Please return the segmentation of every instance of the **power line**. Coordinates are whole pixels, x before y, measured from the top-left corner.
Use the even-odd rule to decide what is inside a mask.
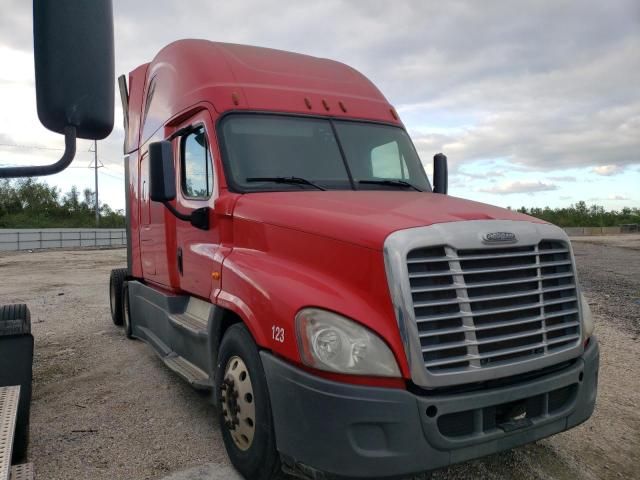
[[[119,177],[115,175],[110,174],[103,171],[101,174],[116,180],[123,181],[124,178],[123,177]]]
[[[44,150],[55,151],[64,151],[64,148],[44,147],[45,146],[32,145],[16,144],[0,143],[0,146],[5,147],[19,148],[26,149]]]
[[[23,164],[7,163],[0,163],[0,167],[19,167],[24,166]],[[79,169],[86,170],[87,168],[88,167],[78,166],[73,166],[73,165],[66,168],[71,169]]]
[[[27,150],[32,150],[53,151],[64,151],[64,148],[50,147],[41,146],[37,145],[19,144],[0,143],[0,147],[6,147],[22,149]],[[90,150],[86,152],[78,151],[76,152],[76,156],[80,154],[93,153],[93,150]],[[80,166],[75,168],[81,168]]]

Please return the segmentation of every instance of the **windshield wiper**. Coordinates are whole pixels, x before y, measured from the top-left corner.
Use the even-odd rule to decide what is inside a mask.
[[[403,180],[395,179],[382,179],[380,180],[361,180],[357,183],[362,184],[372,184],[393,186],[402,187],[406,187],[411,188],[417,191],[422,192],[423,190],[408,182]]]
[[[246,178],[246,182],[272,182],[276,183],[304,185],[309,185],[319,190],[325,191],[326,189],[315,183],[311,181],[304,178],[291,176],[293,177],[252,177]]]

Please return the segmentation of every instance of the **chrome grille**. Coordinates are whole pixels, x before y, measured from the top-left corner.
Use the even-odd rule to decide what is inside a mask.
[[[544,240],[535,245],[494,248],[456,249],[447,245],[412,249],[406,257],[413,306],[424,363],[427,370],[434,374],[474,370],[505,365],[575,348],[581,339],[578,303],[578,296],[569,245],[557,240]]]

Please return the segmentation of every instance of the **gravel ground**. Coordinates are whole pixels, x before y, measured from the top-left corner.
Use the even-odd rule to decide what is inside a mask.
[[[204,464],[194,476],[177,475],[173,478],[232,478],[220,434],[213,421],[214,412],[206,397],[196,392],[165,367],[148,346],[136,341],[128,341],[110,321],[107,286],[110,269],[125,264],[125,250],[87,250],[4,254],[0,258],[0,303],[25,302],[30,305],[36,345],[30,455],[40,479],[156,479]],[[598,479],[640,478],[640,339],[640,237],[622,242],[590,239],[574,242],[580,277],[596,317],[596,331],[601,343],[601,382],[595,416],[584,425],[563,434],[505,453],[435,472],[434,479],[573,479],[577,478]]]

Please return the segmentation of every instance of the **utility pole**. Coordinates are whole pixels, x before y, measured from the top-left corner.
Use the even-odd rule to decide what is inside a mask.
[[[97,146],[97,140],[94,140],[94,161],[95,183],[95,207],[96,227],[99,227],[99,207],[98,184],[98,169]]]
[[[89,149],[90,153],[92,150],[94,154],[94,160],[93,164],[94,168],[95,184],[95,213],[96,227],[99,227],[99,222],[100,218],[99,213],[99,207],[98,184],[98,169],[103,165],[99,165],[98,161],[97,150],[97,142],[98,141],[94,140],[93,150]],[[91,167],[91,165],[88,166]]]

